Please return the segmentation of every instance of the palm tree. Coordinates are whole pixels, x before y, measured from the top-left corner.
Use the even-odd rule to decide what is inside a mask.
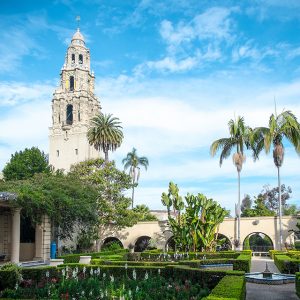
[[[121,144],[123,139],[123,135],[121,123],[118,118],[112,116],[112,114],[104,114],[100,113],[100,114],[96,116],[91,119],[91,125],[87,133],[87,137],[90,145],[94,145],[96,150],[102,150],[105,155],[105,162],[108,162],[108,150],[115,151]]]
[[[131,152],[128,152],[126,158],[123,159],[122,162],[124,165],[124,170],[128,169],[129,167],[129,173],[132,179],[132,207],[133,209],[134,197],[134,191],[135,185],[137,185],[139,180],[140,174],[140,167],[138,166],[142,166],[147,170],[149,163],[148,159],[145,157],[140,157],[137,155],[137,151],[134,147]]]
[[[245,125],[243,117],[238,116],[237,120],[230,120],[228,124],[230,134],[230,138],[222,138],[217,140],[213,142],[210,148],[210,152],[213,157],[219,151],[221,151],[219,163],[221,168],[223,160],[229,157],[233,149],[236,148],[236,151],[233,155],[233,163],[237,169],[238,175],[238,207],[237,211],[238,221],[238,234],[237,239],[240,245],[240,181],[240,173],[242,169],[243,164],[246,158],[244,154],[244,149],[250,147],[250,138],[251,128]]]
[[[290,111],[284,111],[278,115],[275,109],[275,116],[273,113],[270,117],[269,122],[269,127],[258,127],[253,130],[252,143],[256,149],[257,159],[259,154],[264,148],[266,153],[269,153],[272,145],[273,145],[273,157],[274,163],[277,169],[278,185],[279,194],[278,195],[279,218],[280,250],[282,247],[283,242],[282,235],[282,213],[281,194],[280,171],[280,167],[282,166],[284,158],[284,150],[283,139],[286,138],[294,147],[296,152],[300,155],[300,125],[295,115]]]

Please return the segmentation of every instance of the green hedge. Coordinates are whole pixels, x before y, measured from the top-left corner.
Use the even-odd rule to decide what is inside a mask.
[[[121,260],[123,261],[115,260],[96,259],[92,259],[91,261],[91,265],[95,265],[99,266],[104,265],[114,265],[125,266],[127,263],[127,266],[166,266],[171,264],[174,265],[178,264],[178,262],[174,262],[156,261],[152,262],[148,261],[131,261]]]
[[[251,266],[251,255],[244,254],[240,254],[237,258],[238,259],[232,260],[233,266],[233,270],[245,271],[246,273],[250,272]]]
[[[247,273],[250,272],[251,266],[251,256],[243,254],[240,254],[237,259],[228,259],[222,258],[216,259],[196,260],[188,260],[190,261],[184,260],[179,262],[180,265],[187,265],[191,267],[198,268],[202,265],[223,264],[232,264],[233,266],[233,270],[239,271],[243,271]]]
[[[299,271],[299,269],[300,259],[295,259],[286,254],[275,254],[274,257],[274,262],[277,267],[281,273],[292,274],[294,274]]]
[[[287,253],[286,251],[274,250],[269,250],[269,254],[272,259],[274,259],[274,256],[277,255],[286,255]]]
[[[108,251],[96,252],[88,253],[70,254],[58,257],[58,258],[64,259],[64,263],[78,263],[80,259],[80,256],[90,256],[93,258],[106,258],[111,260],[116,259],[124,259],[124,255],[126,255],[127,254],[129,250],[127,249],[119,249],[121,250],[112,251]]]
[[[297,272],[296,275],[296,279],[295,283],[296,287],[296,293],[300,299],[300,272]]]
[[[300,241],[295,241],[295,248],[296,250],[300,250]]]
[[[205,255],[206,259],[228,258],[237,258],[240,254],[244,252],[228,251],[222,251],[218,252],[188,252],[188,254],[183,252],[179,252],[175,253],[176,252],[171,252],[165,253],[173,259],[175,254],[181,254],[183,255],[182,259],[190,260],[195,259],[202,259]],[[163,261],[164,253],[162,252],[157,252],[145,251],[141,253],[140,254],[141,259],[145,259],[154,260],[162,259]],[[249,251],[248,250],[245,254],[250,252]],[[251,254],[251,249],[250,251]]]
[[[225,277],[220,280],[220,281],[212,291],[210,295],[202,300],[223,300],[227,299],[234,300],[244,300],[246,297],[246,285],[245,278],[242,276],[236,277],[238,276],[225,276]]]

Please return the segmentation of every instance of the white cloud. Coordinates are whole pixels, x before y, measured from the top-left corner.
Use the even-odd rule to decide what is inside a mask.
[[[0,82],[0,106],[11,106],[25,102],[32,101],[38,101],[42,99],[51,99],[51,95],[54,90],[54,85],[45,83],[40,83],[28,84],[17,82]]]

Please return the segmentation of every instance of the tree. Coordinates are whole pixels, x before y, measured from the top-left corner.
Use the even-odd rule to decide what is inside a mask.
[[[180,195],[179,197],[179,189],[174,183],[170,182],[169,187],[168,194],[164,193],[162,195],[162,203],[168,208],[168,219],[172,230],[175,243],[177,248],[184,251],[192,250],[193,251],[203,249],[207,251],[215,250],[217,244],[219,224],[223,221],[227,211],[221,207],[217,202],[207,198],[203,194],[193,195],[188,193],[185,197],[185,205]],[[174,215],[171,214],[171,206],[174,210]]]
[[[242,217],[247,217],[266,216],[275,216],[276,214],[275,212],[271,210],[265,205],[265,201],[263,197],[260,194],[254,201],[254,207],[252,208],[246,208],[242,213]]]
[[[142,204],[143,205],[137,205],[134,209],[133,207],[133,211],[139,215],[138,220],[141,221],[156,221],[158,220],[156,216],[152,214],[151,213],[149,209],[146,205]]]
[[[246,194],[243,199],[242,201],[241,208],[241,212],[244,212],[244,210],[249,209],[250,209],[252,205],[252,201],[250,196],[247,194]]]
[[[299,206],[298,208],[296,204],[290,204],[292,205],[287,205],[283,210],[283,215],[288,216],[294,216],[298,215],[300,211]]]
[[[131,177],[124,172],[117,169],[115,166],[114,162],[106,162],[102,159],[91,159],[72,166],[71,165],[70,174],[71,175],[86,182],[95,187],[98,193],[96,200],[97,206],[95,210],[98,217],[96,229],[100,235],[97,244],[98,250],[100,247],[101,238],[108,229],[111,230],[118,231],[126,227],[132,226],[138,222],[140,215],[132,210],[128,209],[131,203],[131,199],[123,195],[125,191],[131,188]]]
[[[92,118],[90,127],[87,133],[87,137],[90,145],[94,145],[96,150],[102,150],[105,155],[105,161],[108,162],[108,151],[115,151],[121,144],[123,139],[123,135],[121,123],[118,118],[114,117],[110,114],[107,115],[102,113]]]
[[[284,151],[283,138],[287,139],[294,147],[295,151],[300,155],[300,125],[297,120],[296,116],[290,111],[284,111],[278,115],[276,112],[270,116],[269,123],[269,127],[258,127],[254,129],[251,141],[256,153],[256,158],[258,158],[258,154],[264,149],[266,153],[269,153],[272,146],[273,146],[273,157],[274,163],[277,169],[278,187],[279,192],[278,195],[279,221],[280,249],[283,245],[282,234],[282,213],[280,173],[280,167],[282,166],[284,158]]]
[[[265,203],[267,207],[271,210],[276,211],[278,214],[279,209],[278,200],[279,190],[278,186],[271,189],[269,185],[267,185],[263,187],[263,189],[260,194],[265,200]],[[287,205],[286,201],[290,199],[292,191],[291,187],[286,187],[283,183],[281,186],[281,204],[283,208],[283,209],[287,207]]]
[[[34,174],[39,173],[45,173],[50,174],[50,167],[48,164],[48,157],[41,151],[35,147],[29,148],[31,149],[26,148],[25,150],[17,152],[11,155],[11,159],[6,165],[3,170],[4,180],[19,180],[31,178]]]
[[[57,235],[61,238],[70,238],[75,229],[85,230],[94,226],[97,220],[95,212],[96,205],[97,191],[94,187],[89,184],[85,183],[71,175],[57,174],[36,174],[32,177],[25,180],[13,180],[4,182],[0,182],[0,190],[15,193],[17,197],[16,205],[21,208],[24,215],[30,217],[33,223],[41,223],[43,215],[47,215],[51,219],[52,227],[57,229]]]
[[[243,164],[246,158],[244,152],[244,148],[250,148],[250,137],[252,131],[250,127],[246,126],[244,122],[244,118],[238,116],[237,120],[230,120],[228,124],[230,136],[229,138],[222,138],[217,140],[213,142],[210,148],[210,152],[212,156],[215,156],[218,151],[221,151],[219,163],[221,167],[223,160],[229,157],[233,149],[236,149],[236,151],[233,155],[233,162],[237,170],[238,174],[238,207],[237,211],[238,223],[238,234],[237,239],[240,245],[240,209],[241,205],[240,200],[240,173],[242,169]],[[255,155],[254,150],[253,153]]]
[[[132,179],[132,207],[133,209],[134,197],[134,189],[138,184],[139,179],[140,175],[140,167],[138,166],[142,166],[147,170],[149,163],[148,159],[145,157],[140,157],[138,156],[135,148],[133,148],[131,152],[128,152],[126,158],[123,159],[122,162],[124,164],[124,168],[126,171],[129,167],[129,173]]]

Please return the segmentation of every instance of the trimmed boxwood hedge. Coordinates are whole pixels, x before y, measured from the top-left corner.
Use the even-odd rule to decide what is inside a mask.
[[[187,257],[187,253],[183,252],[177,252],[177,254],[184,254],[183,258],[188,259],[186,260],[196,259],[200,259],[205,256],[207,260],[208,259],[227,258],[236,258],[243,252],[229,251],[222,251],[218,252],[189,252]],[[143,260],[144,259],[156,260],[160,258],[163,258],[163,252],[145,251],[141,253],[140,252],[140,256]],[[172,257],[174,257],[175,253],[176,252],[168,252],[167,254]],[[251,254],[251,249],[250,252]]]
[[[191,267],[198,268],[202,265],[219,264],[232,264],[233,266],[233,270],[239,271],[243,271],[247,273],[250,272],[251,264],[251,257],[242,255],[240,255],[238,259],[216,259],[202,260],[182,261],[179,262],[180,265],[187,265]]]
[[[277,267],[281,273],[292,274],[294,274],[299,271],[300,259],[296,259],[292,258],[287,254],[275,254],[274,257],[274,262]]]
[[[125,259],[124,258],[124,256],[130,250],[126,249],[119,249],[121,250],[111,251],[106,251],[98,252],[86,253],[70,254],[62,256],[57,257],[63,259],[64,259],[64,263],[78,263],[80,259],[80,256],[90,256],[93,258],[106,258],[110,260],[116,259],[121,260]]]
[[[246,297],[246,285],[245,278],[242,276],[236,277],[238,276],[224,276],[226,277],[222,278],[215,288],[214,288],[209,296],[203,299],[204,300],[219,300],[223,299],[223,300],[227,299],[234,300],[244,300]]]
[[[300,272],[297,272],[296,275],[296,279],[295,283],[296,287],[296,293],[300,299]]]

